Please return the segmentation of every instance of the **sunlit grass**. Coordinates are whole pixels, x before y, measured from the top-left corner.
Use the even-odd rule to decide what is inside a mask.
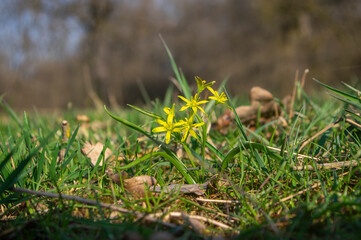
[[[179,131],[174,131],[166,142],[164,136],[155,134],[152,130],[160,126],[154,120],[170,114],[173,122],[172,102],[169,93],[163,101],[158,100],[142,108],[111,109],[104,112],[69,110],[60,115],[26,114],[20,115],[3,103],[0,128],[0,194],[1,216],[0,237],[13,238],[25,238],[31,234],[36,238],[46,237],[67,238],[115,238],[138,231],[145,239],[157,232],[166,231],[177,237],[188,238],[199,238],[203,235],[237,236],[241,239],[246,238],[355,238],[360,234],[361,214],[360,167],[358,163],[360,154],[359,95],[351,86],[347,86],[351,91],[350,95],[330,88],[344,103],[354,106],[350,110],[335,99],[324,96],[325,101],[316,104],[300,87],[293,106],[294,115],[289,117],[283,108],[286,124],[274,120],[251,131],[236,117],[234,124],[224,135],[212,128],[208,133],[207,124],[196,125],[199,131],[189,138],[181,136]],[[213,181],[203,195],[185,194],[179,191],[154,193],[147,186],[144,196],[134,196],[126,190],[122,179],[118,185],[109,177],[108,170],[117,173],[125,172],[131,177],[146,175],[154,177],[159,185],[165,188],[172,184],[202,184],[216,175],[218,181]],[[101,154],[95,168],[81,150],[85,142],[101,143],[112,151],[113,157],[101,166]],[[184,98],[190,100],[193,95],[190,87],[170,55],[171,61]],[[68,142],[62,141],[61,120],[66,120],[71,124]],[[222,112],[221,106],[210,102],[201,107],[207,113],[211,113],[214,106],[217,114]],[[227,96],[230,108],[240,105],[225,91],[222,100]],[[76,120],[80,113],[88,116],[90,121],[84,124]],[[338,162],[346,163],[340,167],[325,167],[324,163],[333,164]],[[60,162],[58,157],[61,149],[65,149],[64,159]],[[197,220],[205,229],[196,226],[188,219]],[[197,122],[205,121],[199,116],[191,115]],[[175,105],[180,106],[187,101],[178,101]],[[32,190],[32,194],[26,193],[20,189]],[[352,160],[358,164],[348,164]],[[182,118],[186,113],[179,113]]]

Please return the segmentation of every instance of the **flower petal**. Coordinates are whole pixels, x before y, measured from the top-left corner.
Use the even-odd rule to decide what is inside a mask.
[[[163,127],[157,127],[155,128],[151,131],[155,133],[159,132],[163,132],[167,131],[167,129]]]

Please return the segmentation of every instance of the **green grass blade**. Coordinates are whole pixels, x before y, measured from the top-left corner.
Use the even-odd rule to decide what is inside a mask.
[[[243,124],[242,125],[240,118],[239,120],[238,114],[237,114],[234,106],[231,100],[231,98],[227,90],[226,89],[225,87],[224,90],[224,91],[228,99],[228,104],[231,108],[234,114],[235,118],[235,120],[240,131],[241,131],[242,135],[245,140],[245,141],[249,141],[248,138],[248,137],[244,129]]]
[[[357,94],[360,94],[360,90],[359,90],[344,82],[341,83],[343,84],[348,88],[353,91]]]
[[[224,155],[215,147],[207,141],[206,142],[206,147],[208,148],[214,153],[222,160],[224,159]]]
[[[247,149],[252,150],[256,149],[263,152],[269,156],[269,157],[273,158],[278,161],[280,161],[283,159],[279,154],[275,153],[264,145],[259,143],[255,143],[247,142],[248,143],[243,143],[242,146]],[[228,152],[226,156],[224,158],[221,167],[223,170],[227,168],[230,160],[234,158],[234,156],[240,152],[240,147],[237,146]]]
[[[172,54],[164,40],[160,34],[159,36],[167,53],[171,63],[172,68],[176,77],[176,78],[180,85],[183,93],[186,98],[189,99],[191,98],[191,92],[188,84],[186,80],[185,79],[183,74],[179,72],[178,68]]]
[[[355,113],[351,111],[346,109],[345,111],[349,113],[350,114],[352,114],[350,115],[359,121],[361,121],[361,116],[356,114],[357,113]]]
[[[5,180],[0,186],[0,195],[6,190],[7,190],[13,187],[14,184],[18,181],[19,177],[22,173],[25,168],[32,158],[37,154],[38,154],[39,150],[46,144],[48,139],[56,132],[54,130],[51,134],[42,141],[41,142],[36,148],[32,149],[32,150],[18,165],[15,169]]]
[[[321,82],[316,79],[313,79],[315,82],[319,84],[328,89],[334,93],[347,99],[351,101],[356,103],[360,103],[360,99],[357,97],[347,93],[331,87]]]
[[[134,124],[113,114],[108,111],[105,105],[104,108],[107,114],[114,119],[119,122],[136,131],[137,131],[150,138],[153,139],[153,138],[148,132]]]
[[[361,110],[361,104],[354,101],[352,101],[348,99],[346,99],[336,95],[330,94],[330,95],[339,100],[343,102],[351,105]]]
[[[148,111],[142,109],[132,105],[128,104],[126,105],[141,113],[152,118],[157,119],[162,119],[162,117],[158,115]]]
[[[8,104],[3,101],[3,99],[4,95],[3,94],[0,98],[0,105],[9,115],[17,124],[21,129],[22,127],[22,126],[21,122],[19,118],[13,110]]]
[[[174,87],[173,83],[172,85],[171,83],[167,89],[163,102],[163,106],[166,106],[171,107],[172,105],[172,98]]]
[[[145,155],[142,157],[135,160],[129,164],[125,166],[121,167],[119,167],[119,170],[122,170],[130,168],[135,166],[142,162],[143,162],[149,159],[149,160],[159,156],[164,158],[173,164],[176,168],[183,176],[189,184],[195,184],[196,182],[188,172],[185,165],[179,159],[175,158],[167,153],[161,152],[154,152]]]
[[[64,155],[64,159],[66,157],[73,142],[74,142],[75,138],[77,135],[80,125],[78,124],[76,128],[73,132],[73,133],[68,142],[66,150]]]
[[[230,96],[228,92],[225,87],[224,91],[227,96],[228,100],[228,104],[231,108],[234,114],[237,125],[242,134],[244,139],[248,142],[249,140],[247,135],[245,131],[242,123],[237,114],[234,106],[231,100]],[[262,158],[258,152],[253,150],[252,146],[251,144],[251,149],[250,147],[251,152],[254,156],[256,159],[260,167],[265,171],[267,171],[265,164]],[[242,140],[241,142],[243,143]],[[222,165],[223,167],[223,164]]]

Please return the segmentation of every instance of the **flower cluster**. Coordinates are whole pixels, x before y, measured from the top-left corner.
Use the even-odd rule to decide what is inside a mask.
[[[197,93],[189,100],[182,96],[177,96],[185,102],[179,111],[184,111],[188,109],[188,118],[182,119],[184,120],[175,121],[175,114],[174,110],[176,105],[174,103],[171,109],[167,107],[163,109],[167,117],[166,121],[159,119],[155,120],[160,126],[153,129],[152,132],[157,133],[162,132],[166,132],[165,141],[167,145],[170,141],[172,133],[183,133],[181,141],[184,142],[188,137],[190,135],[198,140],[197,134],[194,130],[206,124],[203,121],[196,112],[199,110],[206,115],[205,111],[201,106],[210,101],[205,100],[201,100],[200,95],[206,88],[214,95],[207,98],[210,100],[214,100],[216,104],[226,104],[227,98],[223,92],[219,95],[220,94],[211,87],[216,82],[207,83],[199,77],[195,77],[197,84]],[[197,118],[198,122],[195,121]]]

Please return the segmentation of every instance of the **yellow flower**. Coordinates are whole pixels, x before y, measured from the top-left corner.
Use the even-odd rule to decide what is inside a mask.
[[[173,123],[174,113],[174,103],[172,108],[169,108],[167,107],[162,110],[167,114],[167,121],[164,121],[160,119],[156,119],[155,121],[162,126],[158,127],[157,127],[152,130],[152,132],[156,133],[161,132],[166,132],[166,134],[165,141],[167,145],[170,141],[171,133],[174,132],[180,132],[181,130],[182,129],[178,128],[179,126],[184,125],[180,122],[176,123]]]
[[[209,91],[211,91],[214,96],[210,96],[209,99],[213,99],[214,100],[218,103],[225,104],[226,101],[228,100],[223,91],[220,96],[218,92],[213,90],[211,87],[207,87]]]
[[[202,92],[205,88],[210,87],[216,82],[214,81],[209,83],[205,83],[207,82],[203,80],[199,77],[197,75],[195,78],[197,83],[198,93]]]
[[[180,111],[183,111],[189,108],[193,108],[192,109],[195,114],[197,111],[197,109],[199,109],[204,113],[205,113],[204,111],[199,105],[209,102],[205,100],[201,101],[199,101],[198,93],[193,97],[195,98],[191,97],[191,100],[189,100],[181,96],[177,96],[180,98],[187,103],[187,104],[180,109]]]
[[[204,123],[205,122],[197,123],[193,123],[194,121],[194,114],[192,114],[192,116],[188,119],[189,118],[185,118],[185,121],[183,120],[178,121],[183,124],[181,125],[184,125],[184,127],[182,127],[181,131],[185,133],[184,134],[183,137],[181,141],[184,142],[188,136],[189,134],[198,140],[198,139],[197,135],[193,129],[203,125]]]

